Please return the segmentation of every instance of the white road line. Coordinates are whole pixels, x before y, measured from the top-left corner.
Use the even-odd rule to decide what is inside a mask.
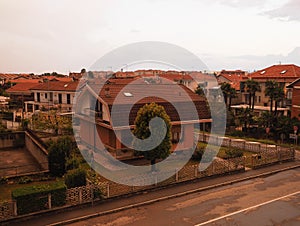
[[[280,198],[273,199],[263,203],[253,206],[237,211],[220,217],[212,219],[208,221],[195,225],[196,226],[200,226],[215,222],[222,219],[238,214],[244,212],[248,210],[254,209],[258,207],[272,203],[291,196],[294,196],[300,193],[300,191],[293,193],[284,196],[278,197]]]

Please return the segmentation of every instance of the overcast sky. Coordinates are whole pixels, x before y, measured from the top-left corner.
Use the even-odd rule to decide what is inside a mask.
[[[4,0],[0,0],[0,72],[33,72],[38,73],[56,71],[66,73],[70,71],[78,71],[83,67],[87,68],[103,55],[116,48],[128,44],[141,41],[162,41],[178,45],[192,52],[201,58],[211,70],[230,69],[243,69],[251,71],[281,62],[300,64],[300,39],[300,0],[137,0]]]

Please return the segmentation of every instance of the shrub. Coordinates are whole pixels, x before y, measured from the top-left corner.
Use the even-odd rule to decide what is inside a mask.
[[[243,150],[236,148],[228,148],[230,149],[226,149],[225,152],[228,158],[233,158],[242,157],[243,155]]]
[[[66,165],[66,170],[71,170],[79,168],[80,162],[81,161],[77,158],[73,157],[73,158],[67,160]]]
[[[32,182],[33,180],[33,179],[27,176],[23,177],[21,177],[18,182],[20,184],[27,184]]]
[[[63,206],[66,202],[66,186],[61,182],[56,182],[56,183],[40,185],[24,187],[25,188],[19,188],[12,191],[12,198],[17,201],[17,207],[18,207],[17,211],[19,215],[43,210],[47,209],[48,203],[48,194],[51,194],[51,202],[53,207]]]
[[[68,188],[72,188],[76,187],[85,186],[86,184],[86,176],[87,174],[85,170],[83,169],[78,168],[70,171],[65,175],[65,183],[67,187]]]
[[[5,177],[0,177],[0,184],[6,184],[8,181],[9,180]]]

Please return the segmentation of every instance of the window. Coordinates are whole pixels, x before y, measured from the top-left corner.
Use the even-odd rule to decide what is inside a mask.
[[[69,94],[67,94],[67,104],[71,104],[71,95]]]
[[[48,99],[48,95],[49,94],[45,93],[45,99]]]
[[[62,104],[62,94],[58,94],[58,103],[61,104]]]
[[[38,91],[37,96],[37,102],[40,102],[40,93]]]
[[[128,97],[132,97],[134,95],[132,93],[128,92],[124,92],[124,96]]]

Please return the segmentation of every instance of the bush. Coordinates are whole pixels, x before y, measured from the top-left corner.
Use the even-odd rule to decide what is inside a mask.
[[[66,201],[66,186],[61,182],[55,183],[42,185],[30,186],[16,189],[12,191],[12,198],[17,201],[17,211],[20,215],[43,210],[47,209],[48,203],[48,194],[51,194],[51,199],[52,207],[56,207],[65,205]]]
[[[72,188],[76,187],[85,186],[86,184],[86,174],[87,176],[86,170],[78,168],[80,169],[75,169],[68,172],[65,176],[65,183],[67,187],[68,188]]]
[[[243,155],[243,150],[236,148],[229,148],[225,150],[225,152],[228,158],[233,158],[242,157]]]
[[[27,176],[23,177],[21,177],[18,182],[20,184],[27,184],[32,182],[33,180],[33,179]]]
[[[66,169],[67,171],[79,168],[80,162],[81,161],[77,158],[73,157],[73,158],[67,160],[66,165]]]
[[[232,131],[229,135],[235,137],[244,137],[245,136],[244,132],[239,130],[234,130],[236,131]]]
[[[201,143],[200,141],[197,145],[196,149],[192,156],[192,159],[197,161],[201,161],[206,163],[207,162],[211,162],[215,156],[216,154],[214,150],[213,149],[218,147],[211,146],[211,144],[209,148],[208,148],[206,143]]]
[[[5,177],[0,177],[0,184],[6,184],[8,181],[9,180]]]

